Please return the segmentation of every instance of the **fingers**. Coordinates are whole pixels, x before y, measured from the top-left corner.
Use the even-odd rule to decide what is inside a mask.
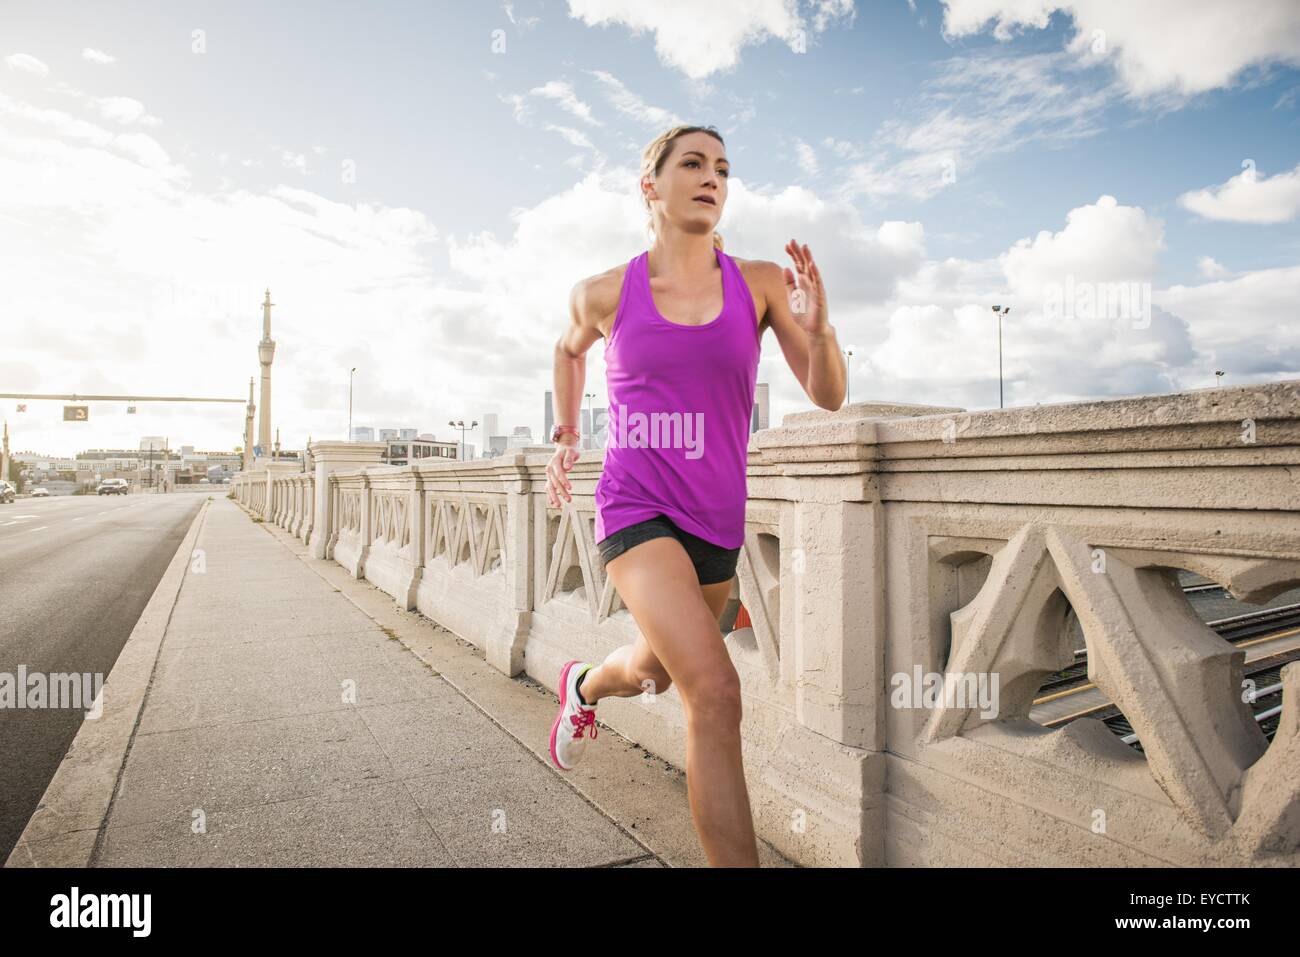
[[[557,508],[562,507],[558,497],[562,497],[565,501],[572,502],[572,486],[565,473],[573,464],[578,456],[577,450],[571,449],[566,449],[549,463],[546,469],[547,481],[546,488],[549,504]]]

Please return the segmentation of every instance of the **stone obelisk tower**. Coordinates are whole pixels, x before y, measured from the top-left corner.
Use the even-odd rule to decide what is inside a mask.
[[[255,405],[253,400],[254,396],[254,379],[250,376],[249,389],[249,399],[247,404],[245,434],[243,457],[243,471],[251,470],[254,460],[253,454],[254,434],[254,423]]]
[[[263,336],[259,343],[258,349],[261,373],[260,411],[258,441],[264,455],[269,459],[272,454],[271,407],[271,367],[275,350],[275,343],[271,336],[271,309],[273,305],[268,287],[263,305]]]
[[[0,445],[0,480],[7,481],[9,474],[9,461],[10,457],[8,428],[6,419],[3,426],[3,434],[2,445]]]

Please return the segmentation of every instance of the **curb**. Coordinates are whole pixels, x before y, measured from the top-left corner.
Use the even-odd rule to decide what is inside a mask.
[[[102,714],[98,720],[84,720],[68,751],[4,865],[8,867],[65,867],[86,868],[92,866],[144,705],[161,645],[182,585],[193,549],[211,501],[205,499],[117,658],[101,690]]]

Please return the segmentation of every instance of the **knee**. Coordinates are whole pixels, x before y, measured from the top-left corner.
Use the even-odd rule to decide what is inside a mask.
[[[719,674],[706,676],[695,683],[689,690],[683,687],[679,689],[685,703],[689,721],[706,720],[713,724],[722,724],[739,727],[742,713],[742,700],[739,678],[733,668]]]

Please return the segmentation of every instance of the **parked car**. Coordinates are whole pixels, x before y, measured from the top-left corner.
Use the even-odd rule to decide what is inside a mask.
[[[97,489],[97,495],[114,494],[128,494],[129,487],[126,479],[116,478],[110,478],[102,481]]]
[[[13,485],[6,481],[0,480],[0,503],[13,503],[16,498],[16,490]]]
[[[49,490],[41,486],[38,486],[32,489],[31,496],[34,497],[49,497],[50,493]]]

